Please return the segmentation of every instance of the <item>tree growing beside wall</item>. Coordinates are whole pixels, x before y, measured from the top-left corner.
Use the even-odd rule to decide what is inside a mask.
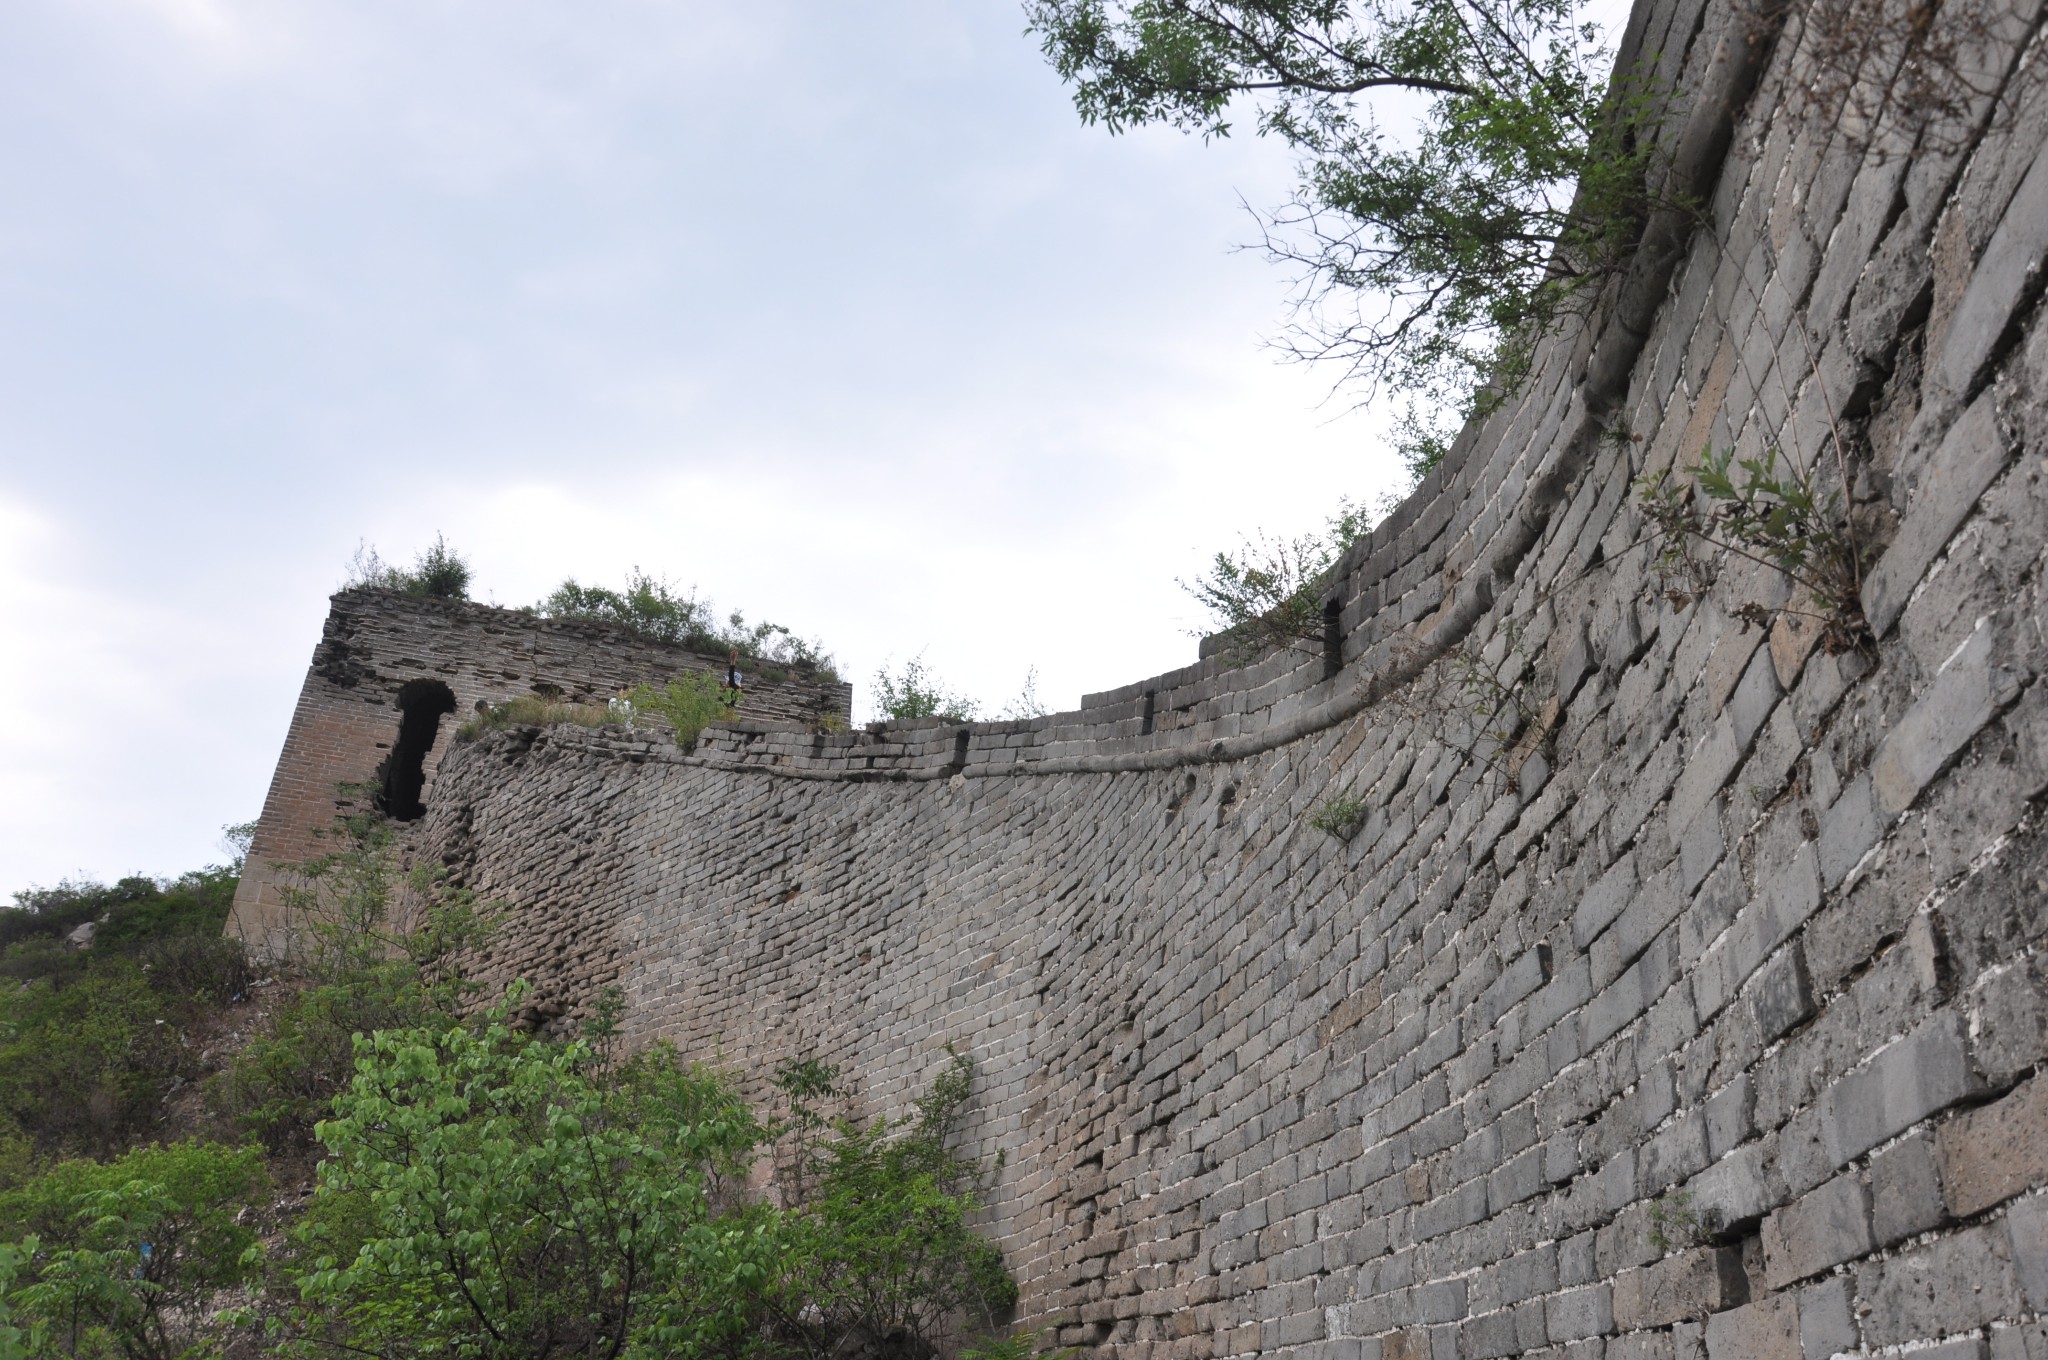
[[[1651,140],[1638,132],[1646,101],[1629,89],[1609,90],[1609,54],[1578,0],[1026,0],[1030,24],[1058,73],[1072,85],[1079,116],[1114,133],[1156,122],[1211,138],[1230,135],[1241,115],[1297,153],[1300,181],[1290,202],[1261,218],[1262,248],[1299,275],[1292,321],[1279,347],[1291,357],[1334,364],[1342,382],[1369,396],[1384,383],[1409,397],[1404,449],[1418,477],[1437,462],[1462,419],[1503,399],[1524,375],[1536,340],[1624,261],[1642,211]]]

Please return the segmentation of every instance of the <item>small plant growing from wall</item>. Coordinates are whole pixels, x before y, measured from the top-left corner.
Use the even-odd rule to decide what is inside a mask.
[[[1662,1255],[1699,1245],[1704,1239],[1700,1216],[1692,1206],[1690,1192],[1680,1190],[1669,1193],[1652,1202],[1648,1210],[1651,1226],[1649,1236],[1650,1245]]]
[[[1369,809],[1364,801],[1356,796],[1346,795],[1326,800],[1308,820],[1311,826],[1344,842],[1349,842],[1363,826]]]
[[[1858,535],[1840,492],[1822,486],[1813,467],[1802,468],[1774,447],[1759,458],[1736,460],[1732,449],[1707,448],[1690,482],[1663,470],[1637,480],[1637,493],[1659,547],[1655,563],[1663,595],[1674,607],[1685,608],[1713,582],[1713,571],[1698,550],[1709,547],[1782,572],[1812,598],[1812,610],[1748,602],[1735,611],[1743,623],[1767,628],[1784,614],[1806,614],[1821,621],[1823,645],[1832,653],[1846,652],[1869,639],[1859,597],[1871,551]]]

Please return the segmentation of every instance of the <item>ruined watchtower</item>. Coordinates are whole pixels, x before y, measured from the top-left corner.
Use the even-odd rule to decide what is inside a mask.
[[[481,706],[532,694],[600,704],[623,687],[664,680],[682,672],[719,670],[724,659],[644,638],[620,626],[558,618],[460,601],[424,598],[379,588],[356,588],[335,593],[265,800],[229,925],[261,956],[278,952],[283,908],[276,865],[312,858],[327,848],[319,836],[351,802],[342,786],[362,787],[375,805],[401,824],[418,821],[432,802],[436,769],[455,725]],[[806,721],[850,715],[851,685],[799,672],[781,676],[750,674],[743,717]]]

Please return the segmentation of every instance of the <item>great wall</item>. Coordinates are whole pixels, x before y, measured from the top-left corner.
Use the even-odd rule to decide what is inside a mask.
[[[1546,346],[1520,395],[1484,420],[1333,575],[1324,642],[1236,668],[1221,654],[1035,721],[838,728],[844,688],[770,685],[686,752],[651,730],[511,729],[452,744],[463,710],[539,687],[583,697],[706,661],[593,627],[366,591],[336,595],[249,862],[301,858],[351,780],[408,809],[407,851],[511,912],[475,970],[534,982],[536,1019],[571,1019],[607,983],[624,989],[628,1034],[743,1070],[802,1053],[839,1063],[867,1113],[901,1111],[954,1046],[978,1065],[969,1144],[1003,1156],[986,1221],[1023,1289],[1020,1323],[1118,1360],[1236,1356],[1776,1360],[1909,1353],[1935,1360],[2048,1360],[2048,686],[2042,567],[2048,540],[2048,331],[2039,308],[2048,240],[2048,102],[2039,7],[1941,9],[1982,18],[1954,47],[1972,93],[1946,109],[1889,105],[1869,123],[1808,117],[1787,101],[1815,59],[1804,15],[1707,0],[1641,0],[1620,54],[1681,93],[1666,113],[1670,207],[1650,216],[1628,272]],[[1860,599],[1875,644],[1835,652],[1788,602],[1784,576],[1730,556],[1697,599],[1662,589],[1636,480],[1718,448],[1832,459],[1836,431],[1855,444],[1856,492],[1885,523]],[[1473,728],[1451,666],[1481,667],[1528,723],[1504,749]],[[260,945],[280,928],[273,873],[245,880],[235,926]],[[1339,799],[1358,800],[1348,839],[1311,823]]]

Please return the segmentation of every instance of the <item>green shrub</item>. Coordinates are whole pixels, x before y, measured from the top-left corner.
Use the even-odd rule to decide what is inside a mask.
[[[275,1152],[303,1152],[315,1146],[314,1129],[354,1073],[356,1035],[386,1030],[434,1031],[451,1025],[469,984],[449,963],[450,956],[483,940],[493,924],[467,891],[448,889],[427,871],[400,875],[390,822],[379,814],[345,816],[330,833],[338,848],[315,860],[284,866],[284,895],[294,929],[295,965],[307,987],[279,1008],[268,1031],[253,1038],[214,1083],[208,1097],[216,1111]],[[418,919],[403,925],[391,919],[399,893],[410,893]]]
[[[211,1350],[225,1323],[213,1307],[217,1292],[252,1282],[260,1271],[259,1239],[245,1212],[260,1204],[269,1181],[257,1151],[196,1143],[138,1149],[110,1163],[64,1161],[27,1184],[0,1197],[0,1222],[9,1238],[29,1233],[40,1244],[7,1295],[15,1326],[27,1324],[31,1355],[120,1356],[127,1360],[180,1360]]]
[[[356,1040],[357,1069],[318,1133],[329,1150],[291,1268],[305,1303],[297,1326],[325,1344],[390,1358],[461,1355],[487,1360],[547,1360],[554,1356],[825,1355],[872,1343],[924,1355],[954,1317],[986,1317],[1012,1305],[1016,1293],[995,1249],[971,1231],[981,1167],[947,1148],[969,1089],[970,1066],[956,1058],[909,1120],[862,1125],[825,1119],[816,1102],[839,1097],[834,1071],[819,1062],[784,1064],[776,1080],[793,1104],[789,1120],[765,1126],[724,1080],[683,1064],[664,1046],[621,1060],[608,1005],[578,1041],[554,1042],[516,1031],[506,1022],[525,997],[517,987],[476,1026],[370,1034]],[[795,1162],[779,1210],[748,1193],[749,1173],[775,1134],[795,1134]]]
[[[887,719],[904,720],[935,717],[950,721],[969,722],[977,718],[980,706],[976,701],[948,690],[940,679],[924,662],[921,655],[905,662],[900,672],[892,676],[886,666],[878,669],[875,679],[875,700],[878,711]]]
[[[317,1326],[337,1327],[344,1345],[388,1357],[460,1355],[500,1357],[690,1353],[743,1330],[750,1290],[766,1273],[776,1245],[762,1209],[718,1210],[713,1183],[748,1163],[762,1130],[743,1104],[717,1080],[680,1067],[662,1050],[607,1075],[586,1043],[548,1044],[512,1031],[501,1007],[477,1030],[377,1034],[359,1039],[357,1074],[319,1132],[333,1155],[321,1168],[316,1202],[351,1196],[360,1243],[352,1256],[316,1255],[298,1279]]]
[[[180,1016],[132,961],[105,960],[63,985],[45,977],[23,986],[0,988],[0,1114],[45,1153],[80,1152],[107,1156],[154,1126],[161,1114],[163,1097],[174,1081],[193,1076],[197,1061],[185,1042]]]
[[[434,1029],[455,1023],[441,1000],[422,980],[414,964],[401,960],[359,970],[342,980],[313,985],[278,1008],[267,1031],[256,1035],[237,1055],[209,1094],[214,1109],[275,1153],[302,1153],[316,1148],[315,1126],[332,1112],[333,1097],[346,1087],[354,1071],[356,1035],[394,1029]]]
[[[43,976],[61,980],[82,975],[94,961],[122,954],[155,968],[152,956],[162,956],[178,973],[169,990],[235,990],[240,978],[237,962],[218,950],[197,975],[191,971],[196,957],[186,945],[193,940],[218,940],[230,911],[239,875],[234,867],[213,867],[162,880],[133,875],[110,885],[70,880],[53,888],[29,890],[15,894],[15,909],[0,911],[0,976],[24,981]],[[62,942],[78,925],[95,923],[90,950],[72,950]]]
[[[726,698],[728,693],[718,677],[708,672],[691,671],[673,678],[660,687],[644,684],[632,691],[629,700],[634,709],[655,715],[668,723],[679,747],[691,748],[705,727],[728,716],[733,711]]]
[[[1361,799],[1350,796],[1342,796],[1326,800],[1310,818],[1310,825],[1343,841],[1349,841],[1362,827],[1367,815],[1367,807]]]
[[[10,1299],[14,1283],[37,1250],[39,1243],[32,1237],[16,1244],[0,1243],[0,1360],[27,1360],[28,1352],[24,1335],[14,1323]]]
[[[972,1064],[956,1054],[906,1121],[834,1122],[831,1136],[808,1141],[801,1149],[809,1193],[784,1217],[782,1266],[768,1294],[777,1330],[786,1337],[801,1337],[814,1355],[830,1351],[836,1338],[859,1337],[875,1342],[910,1341],[910,1350],[928,1353],[955,1314],[983,1326],[1013,1307],[1018,1293],[995,1247],[975,1234],[968,1222],[978,1209],[983,1167],[949,1148],[970,1092]],[[783,1082],[802,1126],[808,1101],[784,1071]],[[825,1068],[811,1095],[829,1091],[833,1073]]]

